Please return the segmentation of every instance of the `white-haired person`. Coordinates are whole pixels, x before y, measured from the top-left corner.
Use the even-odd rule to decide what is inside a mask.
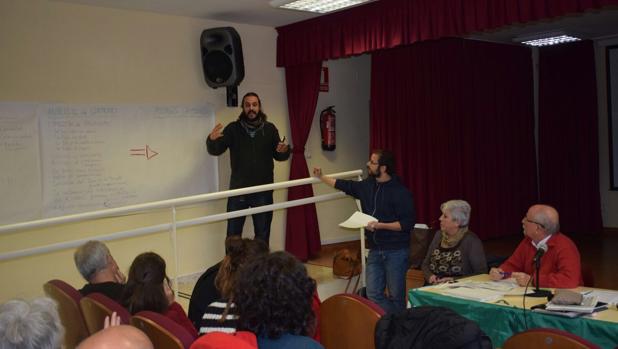
[[[100,241],[92,240],[82,245],[75,251],[74,256],[75,265],[82,276],[88,283],[78,291],[84,296],[96,292],[101,293],[114,300],[120,301],[122,296],[126,279],[125,275],[121,272],[117,264],[106,245]]]
[[[569,237],[560,232],[559,213],[554,207],[542,204],[537,204],[530,207],[521,222],[523,230],[524,238],[510,257],[498,268],[492,268],[489,273],[492,280],[498,280],[511,277],[521,286],[531,285],[536,286],[535,268],[534,260],[540,249],[546,250],[540,262],[539,275],[539,287],[558,288],[574,288],[583,285],[581,266],[581,258],[576,245]]]
[[[0,349],[61,349],[64,334],[64,329],[61,323],[56,304],[52,299],[45,297],[35,299],[30,302],[22,300],[12,300],[0,305]]]
[[[433,284],[448,282],[460,277],[478,274],[487,273],[487,263],[482,243],[476,234],[468,229],[471,211],[471,207],[469,203],[463,200],[450,200],[439,206],[442,213],[439,219],[440,227],[429,246],[428,250],[422,265],[422,269],[426,283]]]

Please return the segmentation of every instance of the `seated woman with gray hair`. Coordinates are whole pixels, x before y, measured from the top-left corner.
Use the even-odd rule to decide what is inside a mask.
[[[431,284],[436,284],[451,281],[459,277],[478,274],[487,273],[487,263],[482,243],[475,233],[468,229],[471,210],[470,204],[463,200],[450,200],[439,206],[442,213],[439,219],[440,223],[440,229],[430,244],[421,268],[423,272],[426,283]]]

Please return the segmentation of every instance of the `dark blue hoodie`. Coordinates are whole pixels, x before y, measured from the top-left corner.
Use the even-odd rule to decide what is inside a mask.
[[[411,192],[393,175],[390,181],[384,182],[377,182],[374,177],[370,177],[361,181],[344,180],[336,179],[335,188],[340,190],[353,197],[360,200],[363,213],[368,214],[376,218],[380,223],[389,223],[399,221],[402,231],[380,230],[373,232],[365,230],[367,248],[372,249],[377,248],[385,250],[389,250],[409,248],[410,238],[410,233],[414,226],[416,217],[413,199]]]

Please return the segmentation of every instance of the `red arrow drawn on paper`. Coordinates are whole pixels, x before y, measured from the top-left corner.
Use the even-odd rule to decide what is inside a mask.
[[[146,145],[145,148],[140,148],[130,149],[130,155],[133,156],[144,156],[149,160],[155,156],[159,154],[159,153],[150,148],[149,145]]]

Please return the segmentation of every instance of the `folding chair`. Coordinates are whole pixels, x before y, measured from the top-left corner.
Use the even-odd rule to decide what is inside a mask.
[[[84,339],[89,335],[80,307],[81,294],[75,288],[63,281],[55,279],[49,281],[42,286],[46,295],[56,301],[61,321],[65,330],[64,347],[68,349],[73,349]]]
[[[532,348],[545,348],[576,349],[601,349],[601,347],[595,344],[590,342],[585,339],[571,333],[561,330],[549,328],[534,328],[512,335],[503,345],[503,349]]]
[[[150,311],[142,311],[135,314],[131,318],[131,324],[144,332],[149,337],[153,344],[155,349],[189,349],[194,339],[192,335],[184,328],[172,320],[161,314]]]
[[[105,317],[109,315],[110,319],[112,314],[115,311],[121,320],[121,324],[129,324],[130,320],[130,313],[120,304],[106,296],[100,293],[93,293],[83,297],[80,301],[80,305],[86,325],[90,333],[92,334],[103,329]]]
[[[369,300],[354,294],[339,294],[330,297],[323,302],[320,307],[320,340],[326,349],[374,349],[374,332],[376,323],[385,312],[376,304]]]

